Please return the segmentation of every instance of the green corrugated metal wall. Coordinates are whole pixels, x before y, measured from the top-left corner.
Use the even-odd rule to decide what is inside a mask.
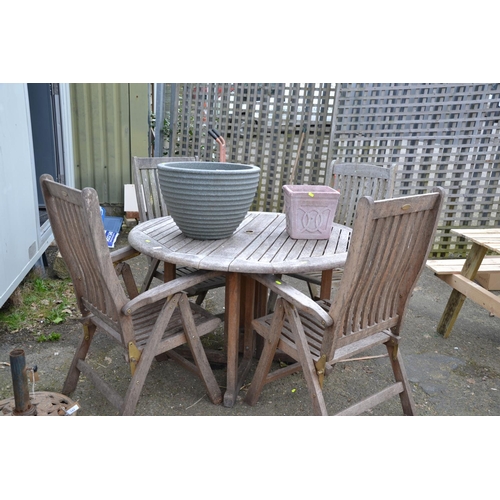
[[[124,193],[124,184],[132,184],[131,165],[131,156],[149,156],[149,139],[150,85],[146,83],[73,83],[71,87],[71,95],[75,172],[75,187],[81,188],[89,186],[96,188],[101,204],[123,205]]]

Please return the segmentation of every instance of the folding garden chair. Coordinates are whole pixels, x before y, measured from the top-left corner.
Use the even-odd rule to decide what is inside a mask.
[[[189,300],[184,291],[210,278],[217,277],[220,273],[199,271],[161,285],[139,295],[129,266],[126,261],[127,257],[138,254],[130,247],[110,253],[106,242],[97,193],[93,188],[74,189],[55,182],[50,175],[44,174],[40,180],[51,227],[61,254],[67,266],[72,279],[83,326],[83,336],[72,362],[62,390],[67,396],[75,390],[81,373],[88,377],[102,394],[116,407],[121,415],[133,415],[147,375],[154,357],[164,353],[200,377],[212,402],[218,405],[223,399],[201,343],[200,337],[211,332],[219,326],[220,320]],[[123,347],[131,375],[126,394],[122,397],[86,358],[97,330],[103,331]],[[187,343],[195,363],[182,357],[173,349]],[[123,284],[117,276],[123,276]]]
[[[256,403],[265,384],[302,369],[310,395],[314,414],[327,415],[327,408],[322,389],[325,377],[338,362],[360,354],[378,345],[385,344],[395,379],[394,383],[338,414],[345,415],[359,414],[394,396],[399,395],[405,415],[414,415],[415,409],[399,346],[402,322],[409,299],[431,249],[435,235],[444,195],[442,188],[436,188],[434,193],[376,201],[368,197],[362,198],[359,202],[351,240],[351,244],[340,285],[332,301],[315,301],[275,277],[261,275],[252,277],[279,295],[274,313],[252,321],[253,328],[265,339],[263,351],[245,401],[252,406]],[[277,348],[297,362],[269,373]]]

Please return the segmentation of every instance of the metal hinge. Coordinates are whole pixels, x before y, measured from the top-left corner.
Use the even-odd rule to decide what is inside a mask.
[[[59,95],[59,83],[51,83],[50,86],[51,95],[53,96],[55,95]]]
[[[317,374],[319,383],[321,388],[323,388],[323,383],[325,375],[326,358],[326,354],[323,354],[315,363],[316,372]]]
[[[393,333],[389,330],[384,332],[391,338],[388,342],[389,343],[393,346],[392,359],[395,360],[397,359],[398,350],[399,346],[399,342],[401,338],[400,336]]]
[[[132,341],[128,343],[129,351],[129,362],[132,376],[134,375],[136,367],[138,363],[141,356],[141,352]]]

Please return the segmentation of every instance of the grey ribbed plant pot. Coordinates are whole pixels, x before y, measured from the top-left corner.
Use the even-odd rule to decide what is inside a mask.
[[[250,207],[254,198],[260,175],[260,168],[256,166],[234,163],[206,162],[175,162],[158,164],[158,172],[161,191],[170,214],[181,231],[187,236],[194,239],[219,239],[226,238],[232,235],[244,218]]]

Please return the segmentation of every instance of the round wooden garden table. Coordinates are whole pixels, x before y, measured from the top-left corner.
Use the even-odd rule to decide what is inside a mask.
[[[262,290],[248,274],[284,274],[322,272],[322,282],[323,297],[331,291],[332,268],[344,266],[352,229],[334,223],[330,238],[325,240],[293,239],[287,234],[285,214],[272,212],[250,212],[230,238],[217,240],[197,240],[186,237],[180,230],[170,216],[159,218],[144,222],[133,228],[128,237],[129,244],[142,253],[165,263],[165,280],[175,278],[175,265],[186,266],[198,269],[226,272],[225,309],[225,327],[227,358],[227,387],[224,397],[224,406],[233,407],[238,392],[248,371],[253,354],[251,339],[253,335],[250,324],[254,316],[265,314],[267,290]],[[245,325],[243,359],[239,364],[239,333],[241,324]],[[244,321],[240,322],[240,310]]]

